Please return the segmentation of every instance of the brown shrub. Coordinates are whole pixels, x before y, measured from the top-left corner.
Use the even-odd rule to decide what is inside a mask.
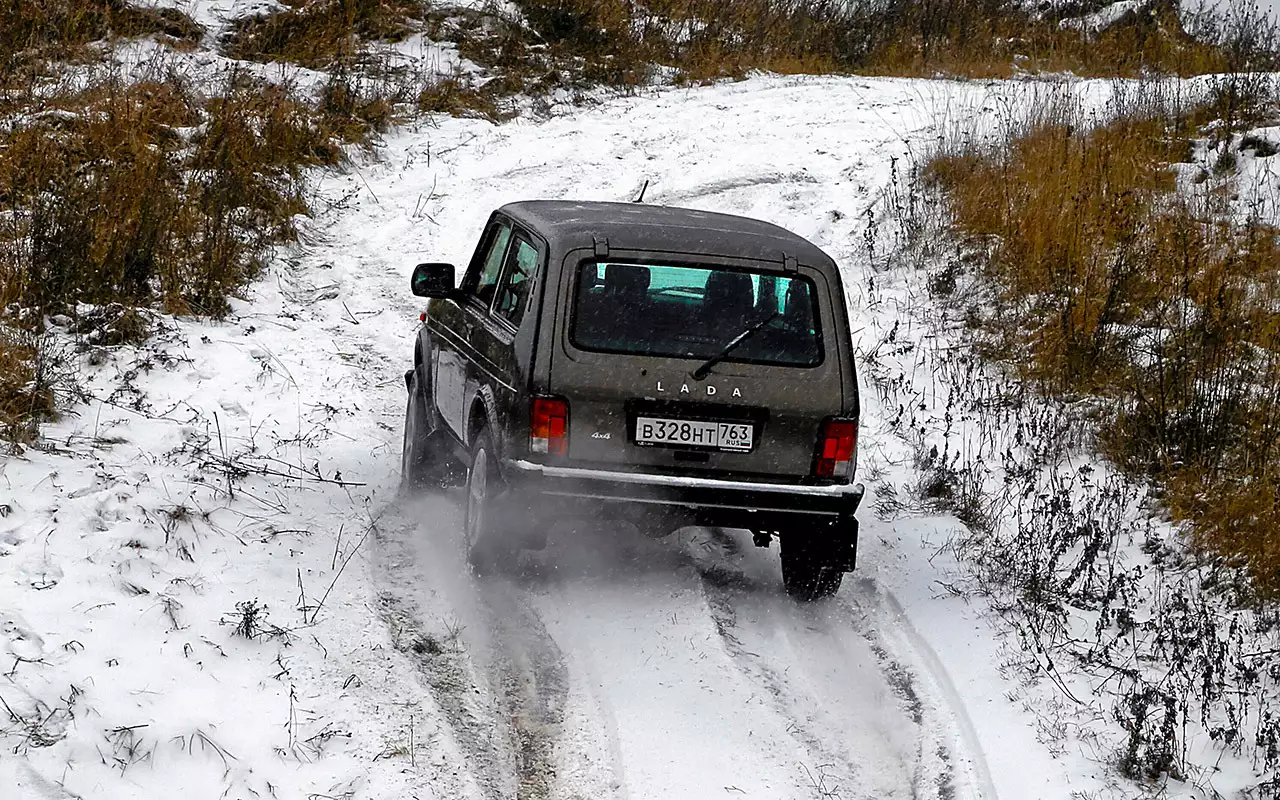
[[[226,88],[225,95],[205,103],[175,84],[103,84],[83,92],[55,97],[32,111],[31,122],[0,131],[0,198],[15,211],[0,221],[0,275],[9,301],[41,313],[74,309],[76,303],[144,305],[158,300],[172,309],[220,313],[228,294],[253,276],[265,247],[292,236],[291,217],[306,210],[300,172],[308,166],[336,163],[340,155],[329,132],[315,122],[313,109],[291,98],[284,89],[235,79]]]
[[[186,15],[174,9],[148,9],[136,7],[123,0],[0,0],[0,61],[12,69],[14,59],[26,51],[53,51],[47,54],[64,56],[77,47],[112,36],[137,36],[156,35],[166,37],[172,41],[195,42],[203,36],[203,28]]]
[[[1197,545],[1250,568],[1261,592],[1280,593],[1280,333],[1280,230],[1256,220],[1239,221],[1220,197],[1194,203],[1174,197],[1170,162],[1184,158],[1190,121],[1204,118],[1202,111],[1171,117],[1152,113],[1123,116],[1092,130],[1079,115],[1061,107],[1043,109],[1032,123],[988,148],[962,144],[933,156],[924,175],[945,190],[945,204],[957,230],[985,250],[985,272],[998,289],[999,306],[986,331],[997,343],[987,351],[1001,354],[1026,377],[1054,394],[1092,394],[1108,400],[1100,437],[1116,462],[1164,484],[1173,514],[1192,523]]]
[[[227,51],[232,57],[258,61],[284,61],[320,69],[349,60],[359,53],[362,42],[373,40],[399,41],[413,33],[413,21],[422,19],[422,4],[411,0],[306,0],[297,7],[263,16],[247,18],[236,23],[227,42]]]
[[[53,412],[52,393],[40,390],[36,385],[33,364],[36,354],[28,342],[22,341],[16,331],[0,326],[0,443],[10,446],[30,441],[34,436],[34,422]]]
[[[476,88],[466,77],[453,75],[439,78],[429,83],[420,90],[416,100],[417,107],[421,111],[431,113],[444,113],[461,117],[474,116],[496,121],[509,118],[512,114],[500,110],[498,102],[493,96],[494,92]]]

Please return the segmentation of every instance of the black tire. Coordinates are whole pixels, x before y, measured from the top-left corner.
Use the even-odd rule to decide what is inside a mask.
[[[804,603],[829,598],[835,595],[841,584],[847,561],[841,554],[835,537],[818,534],[796,533],[784,534],[780,538],[781,571],[785,591],[793,598]]]
[[[408,396],[405,417],[402,450],[401,492],[412,492],[441,487],[452,472],[451,459],[441,445],[436,416],[423,387],[419,386],[418,369],[411,372],[407,382]]]
[[[500,571],[510,565],[514,557],[514,546],[504,525],[504,521],[496,512],[496,503],[506,491],[498,468],[492,439],[487,431],[481,431],[472,447],[472,465],[467,474],[464,528],[468,559],[477,575]]]

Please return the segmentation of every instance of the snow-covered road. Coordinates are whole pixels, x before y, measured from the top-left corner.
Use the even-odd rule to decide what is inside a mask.
[[[859,567],[833,602],[798,607],[781,593],[776,551],[757,550],[737,532],[692,529],[660,541],[623,529],[558,530],[516,577],[476,580],[463,565],[454,498],[396,502],[405,372],[421,305],[408,292],[408,275],[417,261],[465,263],[491,209],[528,198],[632,199],[648,181],[646,201],[744,214],[775,222],[813,240],[843,265],[858,345],[874,346],[914,302],[871,268],[868,251],[883,252],[881,193],[947,127],[1005,107],[1013,88],[931,81],[761,77],[738,83],[615,99],[544,121],[447,120],[394,134],[376,156],[320,182],[316,219],[301,222],[302,244],[276,262],[225,324],[184,319],[151,350],[85,355],[86,387],[97,400],[46,432],[59,446],[0,466],[7,488],[0,551],[16,580],[0,584],[0,654],[19,659],[1,684],[19,760],[0,754],[0,774],[37,798],[60,797],[183,797],[534,798],[1061,798],[1098,785],[1033,742],[1033,727],[998,672],[1002,657],[987,624],[958,599],[938,596],[931,544],[957,522],[945,517],[880,522],[871,510],[875,483],[911,484],[912,462],[872,389],[864,386],[862,465],[873,494],[864,511]],[[253,638],[232,635],[250,600],[263,602]]]
[[[482,797],[641,798],[696,798],[738,793],[753,797],[800,797],[889,798],[989,797],[968,774],[955,774],[951,765],[959,744],[950,718],[932,706],[914,665],[897,660],[878,630],[893,623],[868,584],[856,584],[836,603],[799,607],[778,591],[776,561],[753,552],[750,541],[721,531],[684,531],[672,541],[655,542],[628,530],[564,530],[515,577],[472,580],[465,576],[458,540],[456,504],[437,499],[411,506],[407,513],[432,522],[387,533],[381,541],[383,598],[401,619],[445,619],[459,637],[414,654],[447,717]]]
[[[459,551],[457,502],[437,498],[401,509],[402,523],[380,539],[379,580],[394,619],[417,621],[435,644],[414,653],[468,768],[455,791],[489,797],[701,798],[710,796],[888,798],[995,797],[986,765],[933,663],[913,649],[876,579],[874,547],[837,602],[799,608],[780,591],[776,553],[758,551],[739,533],[689,530],[657,543],[628,530],[557,530],[548,549],[524,565],[521,577],[476,581],[468,575]],[[860,309],[869,215],[897,165],[929,145],[941,122],[984,97],[980,88],[887,81],[773,79],[606,103],[596,109],[540,123],[487,128],[456,122],[389,141],[386,162],[346,181],[354,199],[314,251],[354,282],[345,288],[364,309],[382,303],[408,321],[419,308],[405,290],[406,271],[418,260],[466,261],[490,209],[521,198],[631,199],[648,181],[647,202],[715,209],[770,219],[816,241],[849,268],[852,308]],[[403,324],[372,346],[391,361],[406,359],[408,332]],[[396,413],[401,396],[386,392],[385,414]]]

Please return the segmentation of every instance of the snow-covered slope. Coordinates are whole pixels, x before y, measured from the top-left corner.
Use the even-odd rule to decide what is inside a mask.
[[[733,532],[691,530],[660,542],[623,530],[554,530],[548,552],[531,557],[521,578],[477,580],[462,566],[456,497],[396,502],[403,382],[420,305],[407,291],[407,274],[419,260],[465,262],[490,209],[520,198],[630,199],[649,180],[648,201],[756,215],[807,236],[844,264],[858,343],[864,353],[911,316],[918,297],[870,267],[884,190],[951,122],[997,113],[1031,86],[833,78],[758,78],[738,83],[621,98],[550,120],[504,124],[445,119],[394,134],[376,157],[320,180],[317,218],[300,221],[304,242],[278,257],[225,322],[165,320],[166,331],[143,349],[90,347],[79,356],[89,400],[45,432],[47,446],[0,464],[0,714],[0,787],[19,786],[16,797],[690,798],[1070,798],[1105,790],[1108,753],[1050,753],[1031,707],[1049,707],[1056,689],[1010,684],[999,674],[1009,655],[983,609],[946,592],[949,557],[938,549],[959,522],[925,513],[887,523],[864,511],[861,565],[834,602],[799,608],[781,594],[776,557]],[[864,473],[877,485],[913,482],[910,452],[890,423],[899,409],[868,386],[862,436]],[[1105,84],[1079,84],[1081,93],[1104,98]]]
[[[404,287],[410,265],[429,257],[463,262],[490,208],[519,197],[628,198],[647,179],[652,200],[748,213],[786,224],[830,249],[856,271],[856,238],[894,159],[929,139],[937,109],[981,98],[980,89],[909,81],[770,80],[610,102],[594,110],[538,124],[447,121],[390,140],[379,160],[322,181],[320,217],[304,224],[305,245],[282,257],[225,324],[180,320],[145,349],[91,349],[81,357],[91,401],[46,432],[49,448],[4,463],[4,646],[13,667],[0,687],[11,713],[4,770],[37,798],[53,783],[84,797],[268,795],[395,796],[508,796],[518,781],[541,788],[533,796],[700,797],[736,789],[754,796],[795,797],[839,786],[842,797],[1015,796],[1037,754],[1002,750],[1000,725],[976,732],[954,687],[988,671],[966,657],[952,678],[911,632],[892,600],[899,561],[921,558],[916,536],[868,524],[863,570],[837,604],[803,611],[782,597],[771,555],[750,550],[737,538],[703,533],[657,544],[600,530],[556,537],[539,580],[495,585],[473,583],[456,552],[456,514],[447,501],[401,509],[394,504],[404,369],[418,308]],[[991,778],[978,736],[995,745]],[[1050,777],[1059,768],[1041,755],[1034,773]]]

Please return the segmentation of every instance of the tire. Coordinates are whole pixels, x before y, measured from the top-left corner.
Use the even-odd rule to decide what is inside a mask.
[[[503,523],[496,513],[496,502],[506,490],[498,470],[492,439],[487,431],[481,430],[472,448],[472,465],[467,474],[466,487],[466,508],[464,530],[468,559],[476,573],[481,575],[502,570],[514,560],[514,546]]]
[[[815,533],[794,533],[780,537],[782,579],[786,593],[797,601],[808,602],[829,598],[835,595],[841,584],[847,561],[840,553],[837,539],[831,530],[831,536],[822,536],[829,531]]]
[[[407,382],[408,396],[405,417],[402,448],[401,491],[407,493],[440,488],[452,472],[452,460],[441,445],[434,411],[431,407],[425,392],[419,385],[418,370],[414,369],[410,374]]]

